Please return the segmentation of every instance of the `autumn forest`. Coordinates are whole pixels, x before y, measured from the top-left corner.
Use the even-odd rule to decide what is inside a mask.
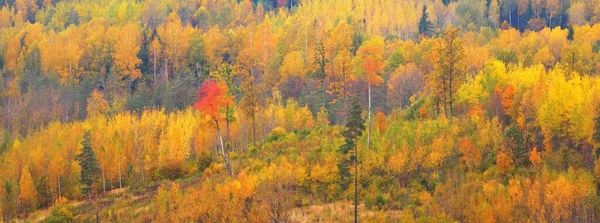
[[[0,0],[0,222],[465,222],[600,222],[600,11],[600,0]]]

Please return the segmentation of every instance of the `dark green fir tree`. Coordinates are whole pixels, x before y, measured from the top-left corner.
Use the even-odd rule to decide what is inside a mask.
[[[340,148],[340,152],[344,155],[340,163],[338,163],[338,167],[340,175],[341,185],[344,190],[348,187],[351,176],[350,175],[350,165],[353,164],[355,173],[354,182],[355,193],[354,194],[355,218],[355,223],[357,220],[358,188],[358,165],[357,154],[358,156],[357,147],[357,138],[360,137],[365,129],[365,121],[362,117],[362,109],[358,101],[359,100],[354,100],[349,112],[349,114],[346,125],[346,129],[343,133],[346,142]]]
[[[429,21],[428,17],[427,8],[428,7],[424,6],[423,7],[422,15],[419,21],[418,28],[418,32],[420,36],[425,37],[431,37],[431,36],[433,33],[433,25],[431,21]]]
[[[82,143],[83,147],[81,153],[75,156],[81,167],[81,177],[80,182],[85,186],[82,188],[82,192],[91,196],[93,185],[97,178],[101,170],[100,171],[99,165],[94,152],[91,146],[90,139],[90,132],[86,131],[84,134],[84,138]]]

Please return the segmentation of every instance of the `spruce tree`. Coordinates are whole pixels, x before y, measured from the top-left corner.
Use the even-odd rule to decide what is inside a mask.
[[[424,6],[423,7],[422,15],[419,21],[418,28],[418,32],[420,36],[426,37],[430,37],[432,34],[433,25],[432,22],[430,22],[428,18],[427,8],[428,7]]]
[[[355,216],[355,223],[357,220],[358,188],[358,179],[357,181],[358,173],[357,150],[357,145],[356,141],[358,137],[360,137],[365,129],[365,120],[361,117],[362,109],[358,101],[359,100],[354,100],[353,104],[350,109],[346,125],[346,129],[343,133],[346,142],[340,147],[340,151],[345,157],[338,163],[341,185],[343,189],[347,189],[351,177],[350,174],[350,164],[354,164],[355,172],[354,184],[355,192],[354,196]]]
[[[600,144],[600,108],[596,109],[598,110],[597,113],[598,113],[594,119],[594,124],[595,129],[592,137],[595,143]]]
[[[338,163],[338,167],[340,176],[340,183],[343,189],[347,189],[351,177],[350,174],[350,167],[356,158],[352,151],[355,149],[356,143],[356,139],[360,136],[365,129],[365,120],[361,117],[362,109],[359,103],[355,100],[352,105],[350,109],[349,114],[346,125],[346,130],[342,133],[345,138],[345,143],[340,147],[340,151],[343,155],[342,160]]]
[[[82,189],[82,191],[90,196],[92,189],[93,183],[95,182],[96,178],[100,172],[99,165],[94,152],[91,146],[90,139],[90,132],[86,131],[84,134],[84,138],[82,142],[83,147],[81,153],[75,156],[81,167],[81,178],[80,182],[85,185]]]

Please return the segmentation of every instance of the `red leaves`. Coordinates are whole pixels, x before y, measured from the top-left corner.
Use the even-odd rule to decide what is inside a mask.
[[[233,104],[232,96],[228,95],[228,90],[227,86],[223,83],[218,83],[212,80],[208,80],[203,82],[196,93],[196,101],[194,104],[194,109],[201,111],[204,115],[208,115],[212,119],[216,121],[222,120],[221,110],[228,106]]]

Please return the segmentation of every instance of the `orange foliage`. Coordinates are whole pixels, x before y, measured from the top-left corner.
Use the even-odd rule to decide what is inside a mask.
[[[459,152],[460,152],[462,156],[461,155],[460,161],[468,168],[473,168],[478,166],[481,161],[482,157],[482,154],[473,142],[467,138],[462,138],[459,144]]]
[[[384,133],[387,129],[387,123],[385,114],[381,111],[377,111],[376,114],[376,126],[380,133]]]
[[[513,86],[511,85],[509,85],[504,91],[502,94],[502,101],[501,101],[505,114],[510,114],[510,109],[512,105],[514,96],[515,94],[515,90]]]
[[[509,155],[502,151],[501,151],[497,154],[496,163],[496,164],[501,174],[505,174],[513,169],[513,161],[509,156]]]
[[[539,168],[542,164],[541,154],[538,151],[537,147],[533,147],[535,148],[530,152],[530,156],[529,157],[530,161],[535,168]]]

